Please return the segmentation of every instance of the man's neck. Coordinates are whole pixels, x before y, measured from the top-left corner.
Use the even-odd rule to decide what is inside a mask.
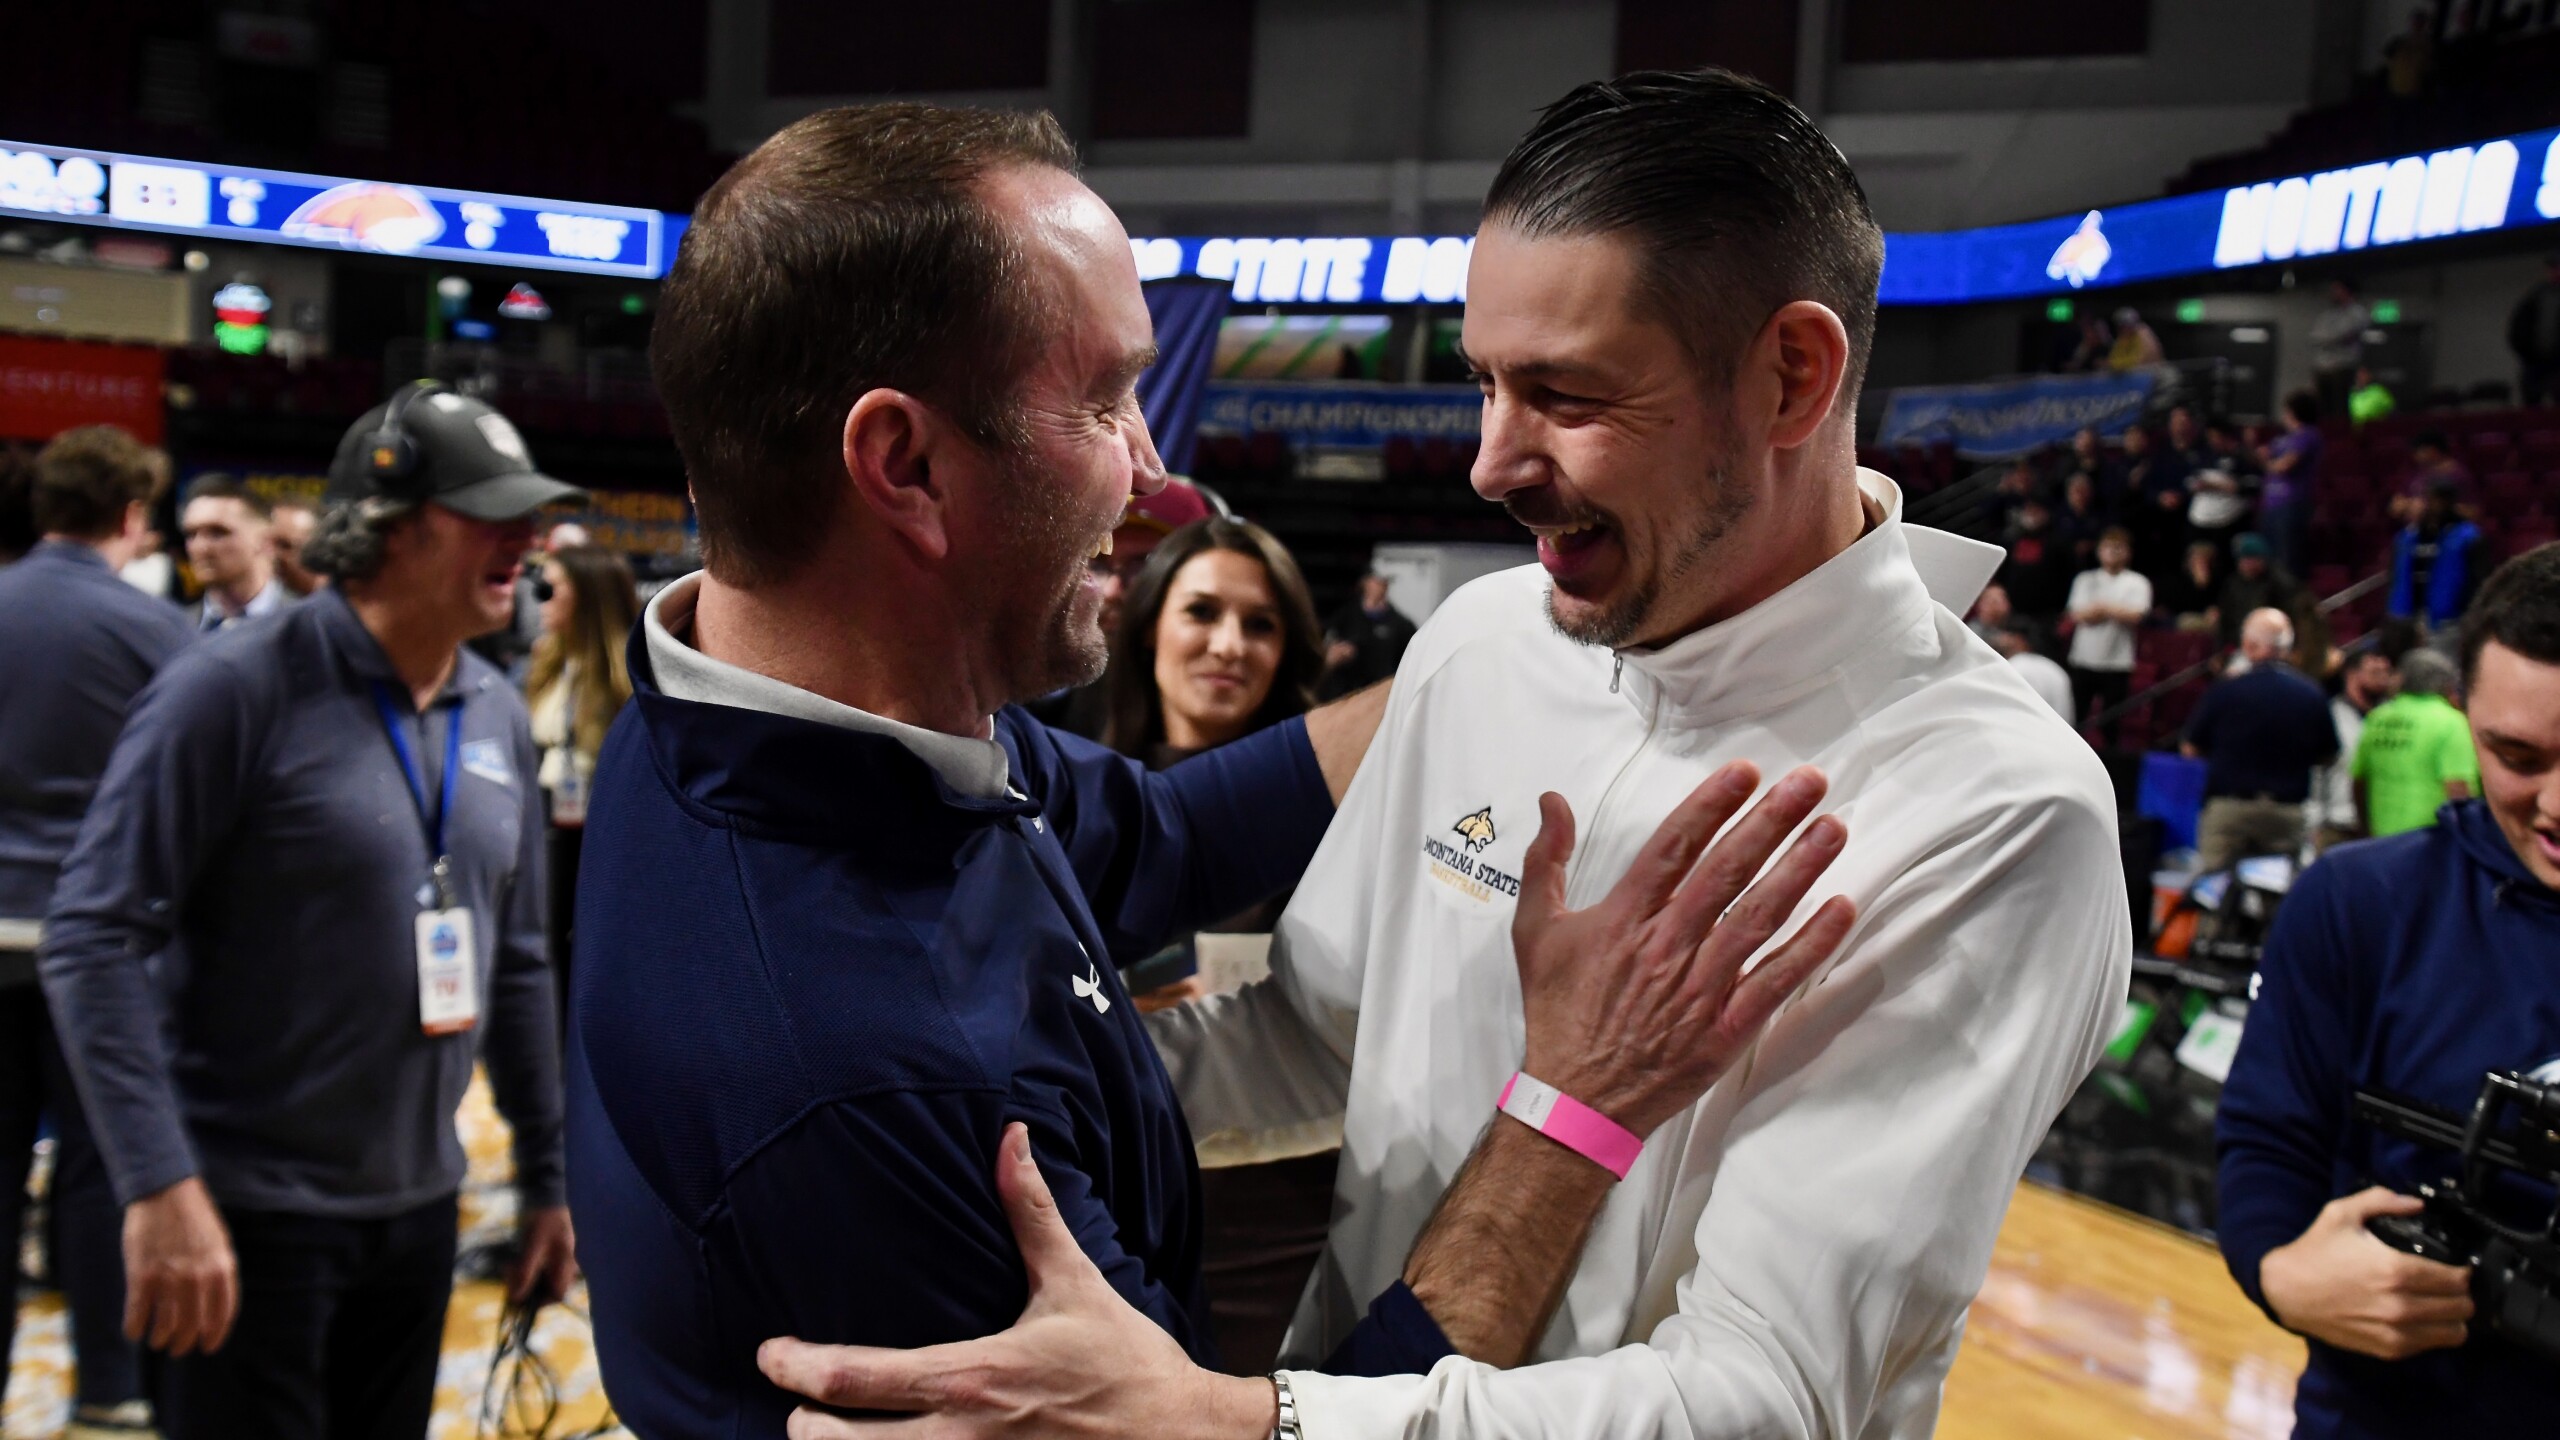
[[[241,579],[227,584],[219,583],[208,587],[208,593],[228,615],[240,615],[266,589],[271,580],[271,573],[252,572]]]
[[[1854,463],[1844,458],[1835,468],[1814,459],[1803,473],[1779,476],[1772,493],[1807,497],[1776,512],[1771,532],[1750,545],[1750,553],[1766,557],[1756,569],[1745,573],[1731,589],[1710,601],[1702,615],[1668,635],[1637,641],[1639,645],[1660,646],[1749,611],[1841,554],[1884,518],[1882,506],[1870,502],[1857,482]]]
[[[965,658],[971,651],[947,611],[920,602],[896,608],[887,623],[878,600],[834,579],[855,569],[823,563],[806,565],[798,576],[751,590],[727,584],[705,571],[697,594],[691,643],[704,655],[870,714],[947,734],[982,739],[991,736],[991,715],[1004,701]]]
[[[133,562],[135,545],[120,534],[102,538],[77,536],[65,533],[49,532],[40,537],[45,542],[77,546],[93,551],[113,569],[120,570]]]
[[[346,598],[356,616],[385,652],[420,712],[427,710],[452,677],[465,636],[455,634],[451,626],[373,592],[370,586],[349,585]]]

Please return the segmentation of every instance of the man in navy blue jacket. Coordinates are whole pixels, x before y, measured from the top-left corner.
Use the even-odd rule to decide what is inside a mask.
[[[2439,826],[2333,850],[2295,885],[2268,940],[2257,999],[2223,1096],[2219,1117],[2221,1244],[2236,1280],[2275,1320],[2311,1340],[2310,1362],[2297,1390],[2297,1435],[2307,1440],[2548,1435],[2560,1410],[2560,1370],[2476,1329],[2467,1272],[2388,1249],[2364,1228],[2373,1217],[2417,1213],[2410,1191],[2449,1175],[2455,1159],[2381,1134],[2351,1117],[2354,1090],[2378,1087],[2467,1113],[2486,1071],[2515,1069],[2558,1080],[2560,1073],[2560,760],[2560,545],[2546,545],[2506,566],[2483,590],[2464,628],[2464,673],[2483,776],[2483,797],[2446,806]]]
[[[654,597],[629,652],[636,699],[610,735],[595,775],[580,885],[569,1058],[569,1176],[607,1389],[639,1436],[782,1436],[795,1401],[756,1369],[769,1337],[908,1348],[1002,1331],[1022,1312],[1028,1277],[997,1182],[999,1147],[1018,1125],[1064,1224],[1113,1289],[1199,1362],[1214,1363],[1201,1287],[1200,1180],[1182,1112],[1114,967],[1286,886],[1305,868],[1380,719],[1384,691],[1371,690],[1157,774],[1028,718],[1015,703],[1092,679],[1104,661],[1095,570],[1128,501],[1166,482],[1133,390],[1155,347],[1126,232],[1073,173],[1074,153],[1050,117],[888,104],[819,113],[776,134],[706,194],[663,295],[652,359],[696,500],[705,567]],[[1779,961],[1740,981],[1688,963],[1725,907],[1682,878],[1751,786],[1731,773],[1700,788],[1648,853],[1646,903],[1576,913],[1576,983],[1531,1018],[1637,1099],[1679,1089],[1674,1111],[1709,1081],[1628,1034],[1704,1051],[1749,1034],[1811,965]],[[1594,1202],[1580,1222],[1493,1246],[1453,1225],[1420,1242],[1467,1277],[1467,1315],[1496,1310],[1526,1348],[1561,1295]],[[1351,1373],[1421,1372],[1452,1349],[1431,1308],[1395,1283],[1334,1360]],[[1523,1214],[1585,1185],[1592,1161],[1558,1144],[1477,1164],[1458,1182]],[[1817,784],[1756,808],[1696,871],[1750,878],[1820,798]],[[1223,1387],[1203,1412],[1266,1430],[1279,1414],[1276,1385]],[[1660,989],[1618,983],[1611,962],[1640,952],[1709,1002],[1664,1004]],[[1828,860],[1780,863],[1772,929]]]

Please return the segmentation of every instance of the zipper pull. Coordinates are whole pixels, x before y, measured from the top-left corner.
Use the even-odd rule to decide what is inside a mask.
[[[1623,671],[1624,662],[1622,652],[1614,657],[1612,678],[1609,687],[1609,693],[1616,694],[1620,692],[1620,683]]]

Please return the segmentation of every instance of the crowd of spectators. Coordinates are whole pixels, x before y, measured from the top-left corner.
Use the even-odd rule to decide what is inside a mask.
[[[2501,559],[2547,540],[2550,483],[2504,472],[2484,486],[2464,454],[2513,467],[2537,459],[2552,437],[2534,430],[2514,449],[2505,434],[2414,430],[2386,473],[2372,475],[2355,431],[2323,423],[2322,397],[2308,388],[2284,397],[2280,425],[2260,432],[2179,404],[2154,428],[2137,423],[2113,443],[2085,429],[2065,448],[2019,456],[2004,465],[1971,519],[2008,553],[1969,621],[2065,719],[2104,750],[2182,750],[2202,765],[2204,805],[2197,849],[2209,869],[2247,854],[2315,851],[2349,837],[2417,829],[2479,783],[2448,648],[2478,588]],[[2341,325],[2321,386],[2353,397],[2370,382]],[[2341,313],[2361,310],[2352,286],[2337,286],[2330,301]],[[2332,445],[2343,451],[2337,471],[2323,474]],[[2342,564],[2340,539],[2351,534],[2359,543]]]

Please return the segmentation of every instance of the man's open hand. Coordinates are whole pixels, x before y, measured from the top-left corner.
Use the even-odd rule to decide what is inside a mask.
[[[1743,967],[1769,940],[1843,848],[1846,828],[1833,816],[1815,820],[1757,884],[1752,880],[1827,792],[1825,777],[1808,766],[1790,773],[1709,849],[1708,844],[1751,796],[1759,775],[1751,764],[1735,761],[1712,775],[1672,812],[1605,898],[1583,911],[1565,909],[1566,870],[1574,848],[1574,817],[1561,795],[1541,796],[1542,827],[1527,853],[1512,931],[1527,1024],[1523,1070],[1642,1136],[1696,1101],[1751,1045],[1774,1010],[1837,950],[1856,916],[1852,902],[1836,896],[1746,976]]]
[[[1271,1433],[1276,1417],[1275,1391],[1267,1380],[1226,1377],[1195,1367],[1176,1341],[1119,1295],[1086,1256],[1058,1210],[1031,1154],[1027,1130],[1016,1123],[1006,1129],[997,1169],[998,1188],[1029,1271],[1029,1301],[1015,1327],[987,1338],[908,1351],[771,1339],[759,1349],[759,1366],[775,1385],[838,1409],[898,1412],[897,1420],[847,1421],[804,1406],[788,1422],[791,1440],[859,1440],[893,1436],[911,1440],[1099,1440],[1130,1436],[1257,1440]]]
[[[2384,1244],[2365,1228],[2375,1216],[2419,1214],[2423,1202],[2379,1186],[2328,1203],[2301,1237],[2264,1255],[2260,1265],[2260,1285],[2270,1307],[2290,1329],[2342,1349],[2391,1361],[2464,1343],[2473,1311],[2469,1270],[2404,1253]]]

